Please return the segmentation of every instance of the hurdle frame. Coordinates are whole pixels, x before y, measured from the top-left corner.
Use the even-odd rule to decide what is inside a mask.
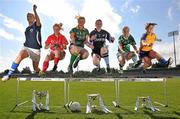
[[[62,78],[46,78],[43,79],[44,78],[42,77],[31,77],[33,78],[27,77],[19,77],[15,79],[17,80],[16,83],[16,101],[15,105],[11,110],[12,113],[16,108],[29,102],[33,102],[31,100],[27,100],[22,102],[19,101],[19,96],[20,86],[20,82],[23,81],[52,81],[52,80],[48,80],[50,79],[54,79],[53,80],[54,81],[60,82],[64,81],[65,82],[64,80],[66,79]],[[22,78],[24,80],[19,80]],[[42,79],[44,80],[38,80],[41,79]],[[63,84],[65,85],[65,83]]]
[[[117,78],[114,79],[115,87],[115,101],[112,102],[114,106],[119,108],[120,106],[120,89],[119,84],[120,86],[120,80],[124,80],[123,79]],[[163,94],[164,102],[162,103],[156,101],[152,102],[163,107],[168,107],[167,91],[167,78],[158,78],[163,80]],[[137,79],[139,78],[134,78]],[[158,79],[157,77],[156,79]],[[131,79],[130,81],[132,81]]]
[[[25,77],[19,77],[18,79],[17,77],[16,90],[16,103],[14,107],[13,107],[11,111],[14,111],[16,108],[29,102],[31,102],[30,100],[26,100],[22,102],[19,101],[20,82],[21,81],[29,81],[27,80],[32,81],[52,81],[52,80],[46,80],[47,79],[53,79],[53,80],[54,81],[63,82],[64,80],[64,106],[66,108],[65,106],[69,106],[68,105],[70,101],[70,83],[71,79],[72,79],[72,81],[76,79],[79,79],[81,81],[82,79],[86,79],[86,78],[70,78],[72,77],[68,78],[45,78],[43,79],[43,76],[42,78],[40,77],[36,77],[28,78],[30,77],[23,78]],[[105,79],[100,81],[103,81],[112,79],[114,80],[115,94],[115,101],[117,104],[118,105],[114,107],[120,107],[120,80],[123,80],[126,78],[113,78],[107,79],[109,78],[103,78]],[[167,92],[167,79],[165,78],[160,78],[163,79],[163,90],[164,104],[159,102],[153,102],[159,105],[164,107],[168,107]],[[98,78],[95,79],[95,78],[91,78],[87,80],[84,81],[97,81],[98,81]],[[127,78],[130,79],[139,79],[137,78]],[[42,79],[44,80],[39,80],[38,80],[36,78]],[[19,79],[24,78],[24,80],[21,80]],[[126,81],[133,81],[131,80],[125,80]],[[36,79],[36,80],[33,80],[33,78]],[[90,79],[94,79],[94,80],[92,80]]]

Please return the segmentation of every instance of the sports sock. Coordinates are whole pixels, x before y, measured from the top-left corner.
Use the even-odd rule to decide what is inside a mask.
[[[137,63],[137,55],[135,54],[133,54],[132,59],[134,63]]]
[[[166,61],[162,56],[159,61],[159,63],[163,65],[167,65],[168,63],[167,59]]]
[[[69,66],[72,66],[77,56],[78,55],[71,54],[70,62]]]
[[[55,57],[54,60],[54,65],[57,65],[59,61],[59,60],[60,59]]]
[[[43,64],[43,70],[41,71],[45,72],[47,69],[49,65],[49,61],[44,61]]]
[[[103,58],[105,62],[107,67],[110,67],[109,62],[109,56],[107,56]]]
[[[122,70],[124,65],[119,64],[120,70]]]
[[[8,73],[8,76],[11,76],[15,70],[16,70],[19,65],[20,64],[18,64],[14,62],[13,62],[11,66],[11,68]]]

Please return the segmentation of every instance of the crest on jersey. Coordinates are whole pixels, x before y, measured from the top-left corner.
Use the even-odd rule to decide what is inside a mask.
[[[32,29],[31,27],[30,32],[33,32],[33,28]]]

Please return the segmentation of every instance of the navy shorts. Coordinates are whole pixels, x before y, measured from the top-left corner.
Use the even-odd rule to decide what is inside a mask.
[[[140,51],[139,55],[141,57],[139,58],[149,57],[149,55],[150,51]]]

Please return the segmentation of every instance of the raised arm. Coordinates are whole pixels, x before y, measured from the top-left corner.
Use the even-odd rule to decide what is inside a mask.
[[[40,18],[39,17],[36,10],[37,8],[37,6],[35,5],[33,5],[33,9],[36,21],[36,26],[41,26]]]

